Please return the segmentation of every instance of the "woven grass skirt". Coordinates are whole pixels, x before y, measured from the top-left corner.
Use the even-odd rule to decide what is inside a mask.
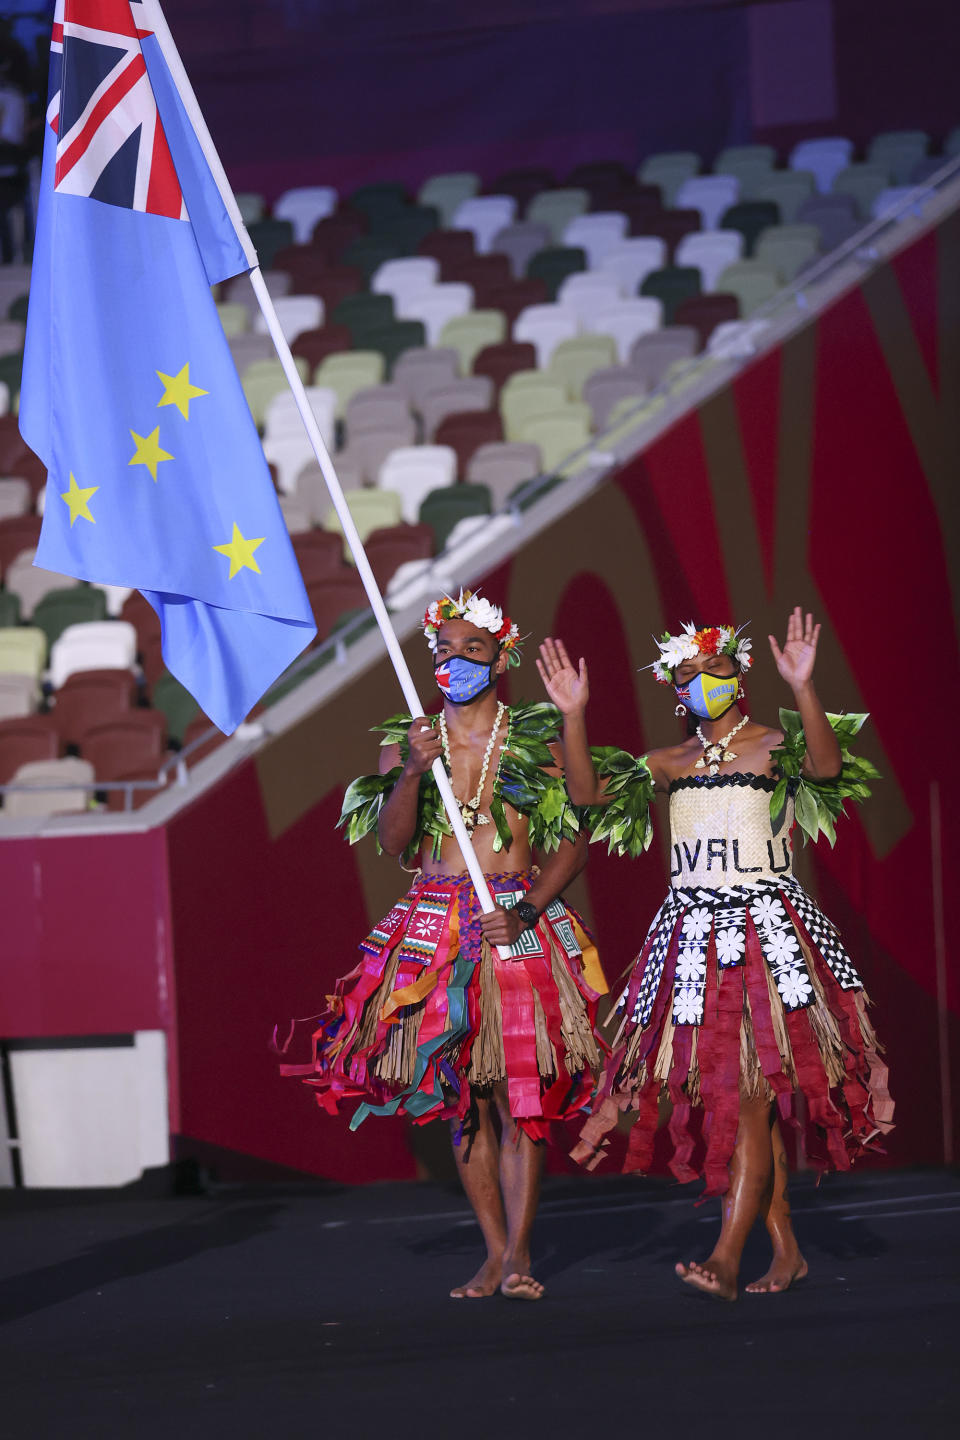
[[[505,1080],[512,1116],[533,1139],[547,1139],[550,1121],[574,1115],[586,1109],[603,1059],[595,1035],[596,1005],[606,986],[593,943],[579,916],[559,899],[549,905],[536,926],[523,932],[507,961],[482,940],[479,903],[467,875],[449,877],[421,876],[361,944],[362,962],[338,984],[312,1035],[312,1060],[306,1065],[282,1065],[282,1074],[297,1076],[316,1090],[318,1104],[332,1113],[346,1102],[359,1101],[350,1123],[353,1129],[369,1114],[406,1114],[416,1121],[469,1116],[472,1095]],[[526,871],[486,876],[497,902],[510,907],[530,888],[534,874]]]
[[[672,1100],[670,1171],[682,1182],[704,1177],[708,1196],[722,1194],[729,1185],[728,1167],[736,1141],[741,1096],[764,1097],[777,1104],[782,1119],[809,1127],[807,1154],[823,1168],[847,1169],[864,1148],[892,1127],[893,1106],[862,983],[835,929],[794,878],[786,875],[745,886],[673,889],[656,917],[618,1005],[622,1019],[590,1119],[572,1156],[593,1169],[621,1112],[637,1111],[623,1170],[643,1172],[650,1168],[661,1096]],[[691,1125],[694,1108],[701,1108],[703,1146],[698,1148]]]

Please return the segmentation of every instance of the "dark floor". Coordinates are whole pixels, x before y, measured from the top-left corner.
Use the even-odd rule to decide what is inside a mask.
[[[795,1182],[793,1210],[812,1276],[791,1294],[723,1305],[691,1294],[672,1276],[676,1257],[705,1257],[716,1226],[716,1204],[695,1208],[688,1192],[655,1180],[565,1179],[547,1183],[536,1238],[536,1271],[549,1288],[542,1303],[450,1301],[447,1290],[473,1273],[479,1238],[458,1191],[443,1186],[295,1187],[221,1190],[207,1197],[0,1195],[4,1242],[0,1272],[0,1438],[233,1437],[327,1436],[512,1440],[516,1436],[701,1436],[936,1437],[960,1434],[959,1174],[931,1171]],[[745,1280],[766,1268],[761,1234],[748,1249]]]

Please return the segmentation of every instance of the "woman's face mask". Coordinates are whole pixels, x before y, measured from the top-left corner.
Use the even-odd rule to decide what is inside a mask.
[[[435,669],[436,682],[444,698],[455,704],[466,704],[478,698],[497,682],[494,670],[495,662],[478,662],[456,655],[440,662]]]
[[[739,677],[735,675],[727,677],[700,672],[685,684],[675,686],[678,699],[701,719],[717,720],[736,702],[739,690]]]

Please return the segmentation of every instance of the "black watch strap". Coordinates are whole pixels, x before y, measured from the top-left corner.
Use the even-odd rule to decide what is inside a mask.
[[[540,917],[540,912],[528,901],[524,899],[519,901],[515,907],[516,912],[526,928],[531,928],[536,925]]]

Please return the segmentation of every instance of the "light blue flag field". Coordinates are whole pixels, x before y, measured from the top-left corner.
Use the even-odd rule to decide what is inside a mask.
[[[51,56],[51,79],[20,407],[20,433],[48,467],[47,499],[36,564],[80,579],[140,589],[161,617],[164,661],[220,729],[230,733],[317,632],[258,435],[209,288],[256,262],[235,227],[150,24],[159,7],[122,0],[58,0]]]

